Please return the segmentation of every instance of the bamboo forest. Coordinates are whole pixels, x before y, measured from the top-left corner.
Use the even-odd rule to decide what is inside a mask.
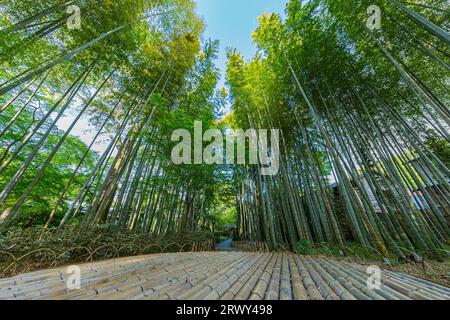
[[[261,12],[252,34],[245,34],[257,52],[250,57],[212,37],[204,36],[210,21],[199,13],[196,0],[1,0],[0,14],[0,299],[40,299],[266,299],[450,299],[450,6],[447,0],[284,0],[281,13]],[[80,291],[64,290],[65,283],[51,270],[64,270],[67,265],[80,265],[82,276]],[[365,290],[368,264],[382,267],[382,289]],[[172,159],[178,155],[176,131],[193,137],[182,151],[185,161],[177,162]],[[276,174],[264,174],[267,164],[249,160],[253,157],[278,159]],[[233,141],[236,132],[245,132],[243,146],[217,143],[221,139]],[[251,140],[251,132],[271,132],[263,139]],[[197,147],[203,150],[204,159],[195,162]],[[216,160],[207,162],[208,149]],[[101,282],[112,275],[118,279]]]

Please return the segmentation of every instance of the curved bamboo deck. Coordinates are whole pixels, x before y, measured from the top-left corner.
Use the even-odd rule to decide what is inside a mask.
[[[68,276],[65,267],[28,273],[0,280],[0,299],[191,299],[258,300],[263,299],[270,300],[341,299],[345,300],[362,299],[450,299],[450,289],[409,275],[386,271],[382,271],[382,286],[380,290],[368,290],[366,283],[367,275],[365,266],[336,261],[329,259],[306,257],[285,253],[205,252],[207,253],[181,253],[152,255],[117,259],[80,265],[81,271],[81,290],[66,290],[66,280]]]

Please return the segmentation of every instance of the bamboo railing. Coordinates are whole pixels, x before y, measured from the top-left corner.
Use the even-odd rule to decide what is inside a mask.
[[[232,243],[232,247],[243,251],[252,252],[269,252],[269,249],[266,243],[262,242],[252,241],[233,241]]]
[[[215,241],[213,240],[204,240],[206,241],[197,242],[192,245],[192,252],[197,252],[214,251],[215,249]]]

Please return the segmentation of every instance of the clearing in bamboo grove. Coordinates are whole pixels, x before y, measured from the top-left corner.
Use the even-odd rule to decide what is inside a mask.
[[[308,299],[332,297],[343,299],[449,298],[450,208],[450,60],[449,7],[445,0],[378,1],[366,0],[286,0],[284,13],[263,13],[251,35],[257,51],[249,60],[236,48],[226,47],[216,38],[207,38],[208,19],[198,12],[203,0],[71,0],[12,0],[0,3],[0,278],[20,277],[0,280],[0,300],[12,292],[21,299],[44,297],[20,284],[22,272],[32,279],[42,274],[56,289],[61,285],[51,271],[37,271],[69,265],[80,265],[81,274],[98,269],[99,276],[92,286],[110,273],[123,276],[129,287],[119,295],[105,293],[107,298],[282,299]],[[383,267],[381,289],[366,292],[366,265]],[[184,270],[191,270],[204,287],[173,287]],[[158,284],[167,289],[155,292],[136,292],[143,284],[130,276],[135,272],[147,275],[149,290]],[[331,284],[335,278],[352,277],[355,288]],[[65,298],[91,297],[81,280],[80,297],[75,292]],[[57,289],[47,297],[64,298]],[[159,274],[172,279],[161,285]],[[415,290],[401,291],[399,282]],[[436,282],[424,283],[415,276]]]

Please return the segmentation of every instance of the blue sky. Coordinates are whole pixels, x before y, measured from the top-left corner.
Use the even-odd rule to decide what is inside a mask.
[[[220,40],[220,53],[217,65],[221,70],[222,76],[218,87],[224,86],[226,66],[226,54],[225,49],[228,47],[234,47],[244,56],[246,60],[250,60],[256,52],[256,47],[252,42],[251,34],[255,31],[258,25],[257,17],[266,12],[271,13],[275,12],[280,14],[284,18],[284,9],[288,0],[196,0],[198,14],[203,17],[207,25],[204,35],[204,39],[210,38]]]

